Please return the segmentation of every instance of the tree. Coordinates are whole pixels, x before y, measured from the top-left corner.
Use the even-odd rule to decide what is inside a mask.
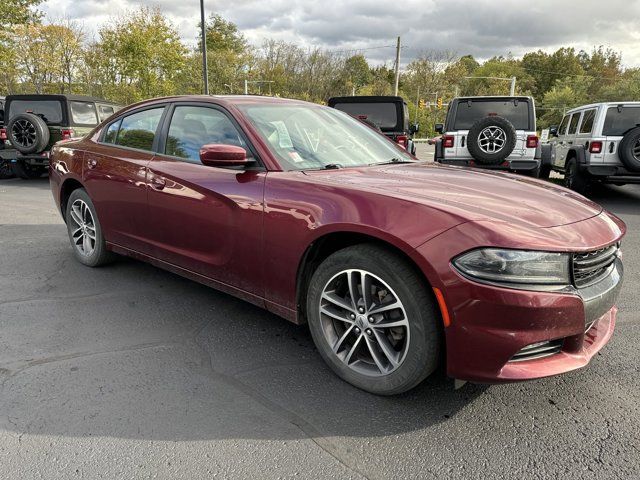
[[[218,14],[211,14],[205,22],[205,30],[207,51],[214,52],[220,52],[231,51],[238,55],[246,53],[248,46],[245,38],[238,30],[237,25],[230,21],[228,21]],[[201,41],[202,37],[200,32],[198,36],[198,51],[201,51]],[[197,24],[201,33],[201,22]]]

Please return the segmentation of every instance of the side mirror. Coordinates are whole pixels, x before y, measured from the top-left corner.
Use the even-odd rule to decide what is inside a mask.
[[[419,123],[415,123],[410,126],[410,131],[413,135],[414,134],[419,132]]]
[[[224,144],[208,144],[203,146],[202,146],[199,152],[199,156],[202,163],[207,166],[218,167],[239,166],[243,166],[249,163],[245,149],[239,146]]]
[[[434,129],[436,133],[443,134],[444,132],[444,124],[440,123],[436,123],[434,126]]]
[[[556,125],[551,125],[549,128],[549,135],[558,137],[558,126]]]

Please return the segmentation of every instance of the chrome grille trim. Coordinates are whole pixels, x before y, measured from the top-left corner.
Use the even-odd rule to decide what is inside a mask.
[[[562,347],[562,339],[549,341],[530,345],[523,348],[510,359],[511,362],[515,362],[536,359],[542,358],[559,353]]]
[[[619,245],[615,244],[608,247],[593,251],[584,253],[574,253],[572,259],[572,275],[574,285],[578,288],[583,288],[594,284],[601,280],[610,274],[619,253]]]

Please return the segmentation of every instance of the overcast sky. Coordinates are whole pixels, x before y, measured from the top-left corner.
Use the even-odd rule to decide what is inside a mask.
[[[250,43],[259,46],[265,38],[283,39],[305,47],[318,46],[333,50],[360,49],[371,61],[392,63],[394,48],[375,48],[395,44],[395,36],[402,35],[403,64],[428,49],[450,50],[462,55],[469,53],[480,59],[509,54],[520,56],[525,52],[538,49],[552,51],[562,46],[569,46],[590,51],[594,45],[604,45],[622,53],[624,66],[640,67],[640,0],[483,0],[405,0],[399,1],[377,0],[225,0],[205,0],[206,12],[215,12],[236,23]],[[142,5],[157,6],[173,21],[185,42],[194,43],[199,15],[199,0],[166,0],[148,1],[126,0],[47,0],[42,9],[53,18],[65,16],[81,21],[89,33],[93,32],[113,14],[118,14]]]

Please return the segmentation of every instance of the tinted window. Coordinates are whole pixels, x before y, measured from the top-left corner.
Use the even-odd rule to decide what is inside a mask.
[[[457,106],[455,120],[453,128],[456,130],[468,130],[479,119],[489,116],[500,116],[510,121],[517,130],[533,130],[530,126],[529,111],[529,102],[520,99],[516,102],[512,100],[491,101],[481,100],[474,100],[472,101],[461,101]]]
[[[607,111],[603,129],[603,135],[612,136],[622,136],[630,129],[635,127],[640,124],[640,107],[610,107]]]
[[[71,115],[74,123],[76,124],[93,125],[97,125],[98,122],[95,105],[94,103],[90,102],[71,101],[70,104]]]
[[[382,129],[394,129],[398,123],[398,115],[397,108],[395,103],[336,103],[333,108],[343,111],[359,118],[368,120]]]
[[[118,145],[145,150],[152,150],[153,143],[155,134],[164,109],[162,108],[154,108],[123,117],[115,142]]]
[[[115,108],[113,106],[99,105],[98,106],[98,112],[99,120],[102,121],[106,119],[111,116],[115,112]]]
[[[558,134],[561,135],[565,134],[566,133],[566,129],[568,125],[569,120],[569,116],[564,116],[559,127],[558,128]]]
[[[591,109],[593,110],[588,110],[584,113],[580,128],[580,133],[591,133],[592,131],[596,113],[596,109]]]
[[[118,120],[110,125],[107,129],[104,139],[105,144],[106,143],[111,143],[111,144],[115,143],[120,125],[121,121],[122,120]]]
[[[195,163],[200,163],[199,152],[202,146],[208,144],[226,144],[240,146],[247,149],[246,145],[233,124],[225,114],[213,108],[189,106],[177,106],[172,116],[165,149],[165,154],[186,159]]]
[[[14,100],[9,103],[9,113],[6,117],[12,117],[22,113],[33,113],[42,117],[47,124],[59,124],[63,121],[62,106],[61,102],[58,100]]]
[[[580,112],[573,114],[570,121],[569,126],[567,133],[568,134],[575,134],[577,131],[577,127],[580,116]]]

